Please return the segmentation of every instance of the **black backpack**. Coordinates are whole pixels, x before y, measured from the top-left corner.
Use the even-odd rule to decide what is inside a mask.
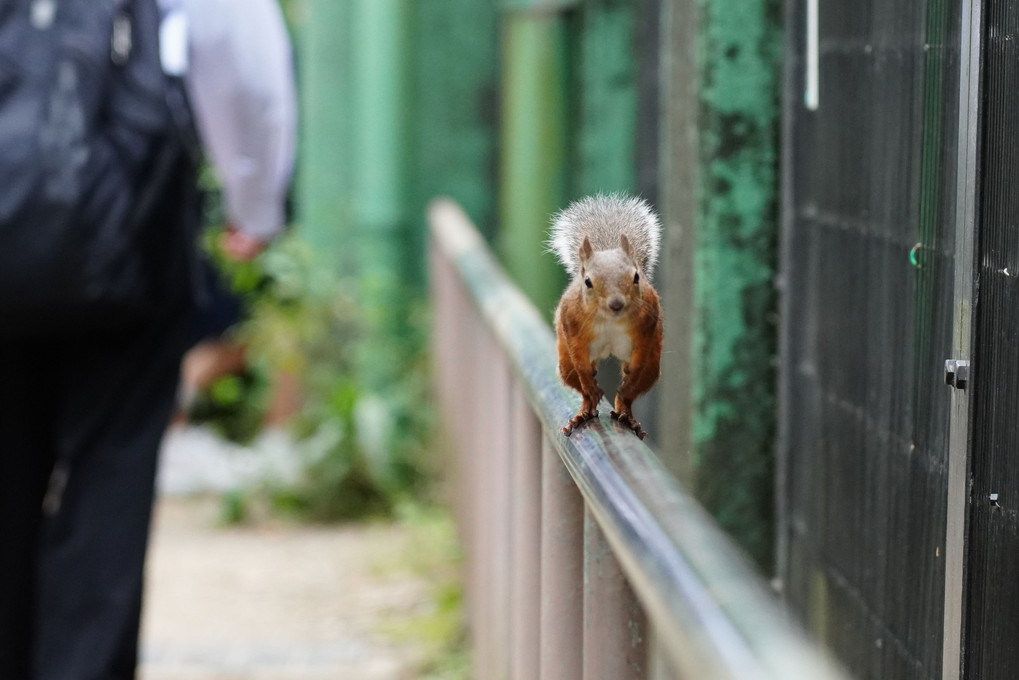
[[[4,0],[0,5],[0,337],[123,331],[161,312],[190,288],[197,209],[193,144],[188,136],[189,120],[183,89],[162,72],[158,39],[160,16],[154,0]]]

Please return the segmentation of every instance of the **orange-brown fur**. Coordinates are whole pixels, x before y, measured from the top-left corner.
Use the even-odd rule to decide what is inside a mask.
[[[597,405],[604,393],[595,380],[598,360],[606,357],[590,355],[592,347],[615,356],[621,361],[623,378],[616,395],[612,417],[631,429],[643,440],[645,433],[633,416],[631,408],[635,399],[649,390],[658,379],[662,345],[662,322],[659,298],[638,263],[638,258],[624,235],[617,249],[594,251],[586,238],[578,253],[579,271],[562,296],[555,314],[555,324],[560,377],[565,384],[581,394],[582,402],[578,412],[562,430],[568,437],[574,428],[598,415]]]

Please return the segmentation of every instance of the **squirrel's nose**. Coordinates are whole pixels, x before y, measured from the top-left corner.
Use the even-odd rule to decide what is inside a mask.
[[[620,298],[614,298],[610,300],[608,305],[610,310],[614,312],[618,312],[624,308],[625,302]]]

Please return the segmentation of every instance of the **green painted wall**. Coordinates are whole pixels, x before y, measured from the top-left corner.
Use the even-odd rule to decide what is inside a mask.
[[[663,95],[661,204],[666,232],[662,278],[666,313],[666,344],[659,398],[660,450],[664,461],[694,492],[723,527],[751,554],[765,572],[773,570],[776,315],[777,300],[773,281],[777,257],[781,41],[781,6],[779,0],[664,0],[662,81]]]
[[[412,215],[423,222],[426,203],[437,195],[449,196],[459,202],[483,232],[491,238],[495,231],[497,127],[499,116],[499,80],[500,49],[498,37],[497,10],[493,3],[474,0],[431,0],[413,4],[413,58],[414,98],[412,114],[414,158],[413,162]]]
[[[635,32],[635,2],[631,0],[590,0],[582,5],[574,22],[577,31],[576,76],[573,86],[574,160],[571,164],[571,194],[576,197],[598,192],[634,192],[636,182],[635,151],[637,104],[637,80],[634,38]]]
[[[773,281],[776,266],[777,232],[780,35],[780,2],[776,0],[709,0],[700,3],[700,30],[698,38],[699,95],[699,180],[696,186],[697,244],[694,256],[694,319],[692,345],[694,418],[692,432],[697,496],[723,526],[730,531],[766,570],[771,568],[773,549],[773,476],[775,413],[776,298]]]

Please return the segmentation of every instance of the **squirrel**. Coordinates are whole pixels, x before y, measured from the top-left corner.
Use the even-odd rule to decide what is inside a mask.
[[[582,394],[582,403],[578,412],[561,430],[569,437],[575,428],[598,415],[597,405],[604,393],[595,380],[598,362],[612,355],[622,362],[622,381],[617,392],[611,417],[630,429],[642,440],[646,434],[631,412],[632,402],[652,387],[659,378],[663,333],[662,313],[658,294],[650,283],[658,255],[661,233],[659,218],[649,204],[640,198],[598,194],[575,201],[553,217],[548,245],[572,278],[556,308],[554,322],[557,338],[558,374],[563,383]]]

